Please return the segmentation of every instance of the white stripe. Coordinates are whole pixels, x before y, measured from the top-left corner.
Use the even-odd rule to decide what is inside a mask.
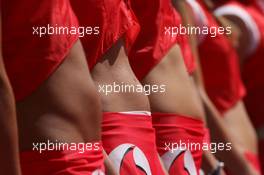
[[[248,48],[246,51],[247,56],[248,56],[255,52],[259,45],[261,37],[260,34],[260,32],[257,25],[254,20],[248,13],[247,11],[242,8],[238,6],[234,5],[230,4],[232,5],[225,5],[215,10],[214,14],[217,16],[229,15],[233,15],[240,18],[244,23],[246,26],[248,31],[250,31],[249,34],[251,35],[250,40],[248,44]]]
[[[125,114],[129,114],[134,115],[132,114],[138,115],[151,116],[151,112],[147,111],[126,111],[124,112],[120,112],[118,113]]]
[[[200,172],[199,170],[200,175],[205,175],[204,171],[201,169],[200,168]]]
[[[93,171],[91,175],[105,175],[105,174],[102,170],[98,169],[94,171]]]
[[[133,144],[127,143],[125,143],[118,146],[114,149],[113,149],[109,155],[110,160],[112,161],[115,168],[117,169],[118,173],[120,173],[122,162],[125,156],[128,151],[133,151],[133,157],[135,164],[136,165],[142,168],[146,174],[147,175],[152,175],[151,169],[148,160],[145,155],[143,151],[139,148]],[[133,150],[130,150],[131,149]]]
[[[208,26],[208,20],[202,8],[196,0],[187,0],[187,2],[191,7],[195,15],[194,15],[196,26],[197,27],[198,27],[202,30],[204,26]],[[201,43],[203,42],[206,36],[206,35],[202,33],[204,32],[202,32],[198,34],[198,42]]]

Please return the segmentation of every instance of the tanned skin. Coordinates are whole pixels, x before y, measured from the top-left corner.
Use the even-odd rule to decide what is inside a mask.
[[[191,36],[190,39],[191,39],[190,43],[191,43],[193,53],[196,60],[197,65],[197,69],[193,76],[198,90],[204,105],[205,110],[207,119],[207,123],[211,133],[212,141],[217,143],[222,142],[226,143],[231,142],[232,144],[232,150],[229,152],[217,152],[216,155],[219,159],[225,162],[228,170],[234,174],[236,174],[238,169],[241,171],[240,174],[255,174],[255,172],[245,159],[243,153],[244,152],[240,148],[240,143],[236,142],[230,132],[235,132],[228,129],[225,122],[209,98],[205,90],[202,76],[201,71],[201,67],[199,61],[199,56],[197,51],[196,36]],[[205,163],[204,169],[210,170],[212,167],[214,161],[210,154],[206,153],[204,164]],[[210,7],[214,4],[208,2],[208,6]],[[241,105],[241,102],[238,102],[237,105]],[[185,0],[180,0],[177,2],[179,5],[179,1],[183,1]],[[251,128],[248,124],[246,127]],[[235,133],[240,132],[236,130]],[[252,137],[254,140],[254,133]],[[246,115],[243,113],[244,117]]]
[[[203,80],[201,74],[201,69],[199,59],[196,58],[200,57],[198,55],[196,37],[194,34],[192,34],[188,36],[188,37],[192,52],[193,55],[195,59],[196,65],[197,66],[195,72],[191,75],[194,82],[195,82],[196,88],[198,86],[200,90],[197,89],[197,92],[200,93],[199,91],[204,90],[204,95],[205,93],[206,95],[203,85]],[[180,14],[182,18],[184,25],[188,25],[186,24],[193,25],[194,23],[193,18],[189,8],[186,3],[185,0],[173,0],[173,4],[174,6]],[[218,166],[218,162],[215,156],[209,151],[204,151],[203,158],[202,168],[205,173],[210,173],[214,171],[217,167]],[[220,175],[225,175],[225,173],[222,169]],[[203,111],[203,115],[207,117],[205,114],[205,111]],[[207,99],[208,98],[207,95],[206,96]],[[206,119],[205,122],[207,122]]]
[[[225,122],[229,128],[231,135],[234,140],[235,141],[240,144],[239,148],[241,152],[247,151],[251,151],[251,152],[256,154],[258,153],[257,140],[257,136],[245,108],[244,104],[241,100],[234,108],[225,114]],[[236,49],[240,59],[241,68],[243,66],[245,58],[246,53],[245,52],[247,49],[249,41],[250,35],[248,35],[249,31],[247,31],[247,28],[243,22],[238,18],[234,16],[231,16],[227,15],[229,16],[224,16],[218,17],[219,20],[223,26],[228,25],[232,26],[232,29],[236,29],[237,30],[232,30],[232,34],[238,31],[238,36],[236,37],[232,37],[232,43],[233,45]],[[239,125],[238,123],[239,120]],[[243,129],[246,128],[248,129]]]
[[[47,142],[47,140],[68,143],[84,143],[101,140],[100,136],[101,116],[101,111],[100,100],[90,75],[83,49],[80,41],[77,41],[71,49],[65,59],[55,72],[35,91],[29,96],[17,103],[17,108],[19,132],[20,148],[21,151],[32,150],[32,146],[33,142]]]
[[[240,100],[237,104],[233,106],[234,107],[224,114],[224,119],[226,124],[233,127],[227,127],[231,129],[230,133],[234,133],[233,137],[239,145],[243,145],[243,149],[251,151],[253,153],[257,154],[258,151],[257,146],[257,138],[256,133],[247,113],[246,109],[242,100]],[[245,52],[247,49],[250,36],[246,33],[250,33],[248,32],[245,25],[239,18],[232,16],[222,16],[217,18],[218,22],[224,27],[231,26],[232,31],[232,35],[227,35],[234,48],[236,48],[240,59],[240,64],[243,65],[246,53]],[[214,5],[212,0],[204,0],[206,4]],[[239,120],[239,125],[237,124]],[[243,128],[247,128],[246,130]]]
[[[1,174],[8,175],[21,175],[19,163],[19,155],[18,140],[17,125],[15,107],[14,97],[4,66],[2,54],[2,44],[1,40],[2,36],[1,23],[1,14],[0,17],[0,129],[1,127],[0,136],[0,170]]]
[[[124,48],[122,38],[118,41],[112,46],[95,66],[93,69],[92,74],[93,79],[96,85],[99,87],[99,85],[106,85],[115,83],[118,84],[125,84],[132,85],[136,86],[141,85],[132,70],[130,66],[129,61]],[[107,95],[102,91],[100,94],[102,105],[102,110],[106,112],[113,112],[136,111],[150,111],[150,107],[149,103],[148,98],[143,92],[125,92],[111,93]],[[108,162],[109,166],[111,167],[111,162]],[[115,174],[118,174],[115,169]],[[165,169],[164,172],[166,174]]]
[[[137,86],[137,85],[141,85],[137,79],[130,66],[129,61],[124,48],[122,38],[118,41],[112,46],[95,66],[92,71],[92,76],[94,81],[97,86],[102,85],[106,85],[115,83],[118,84],[125,84]],[[115,93],[115,92],[107,94],[101,91],[100,96],[102,100],[102,106],[103,111],[113,112],[136,111],[150,111],[148,99],[146,95],[142,92],[121,92]]]
[[[21,151],[32,149],[32,142],[46,142],[49,140],[54,142],[57,141],[65,143],[83,143],[101,140],[101,124],[102,110],[98,92],[97,91],[91,78],[84,53],[81,43],[77,41],[64,61],[54,74],[37,89],[33,94],[17,104],[19,122],[20,144]],[[114,171],[104,151],[106,170],[108,175],[115,175]]]
[[[165,93],[152,93],[148,96],[149,98],[151,112],[171,113],[183,115],[192,117],[196,119],[204,120],[203,115],[204,117],[201,102],[195,88],[194,84],[191,79],[186,69],[180,48],[177,43],[175,46],[171,48],[169,52],[164,57],[144,78],[141,82],[144,86],[146,84],[151,86],[155,85],[165,85],[166,89]]]
[[[224,114],[224,121],[227,126],[229,132],[232,139],[238,146],[238,148],[242,155],[246,151],[250,151],[251,153],[258,154],[257,135],[254,129],[253,125],[250,120],[243,101],[241,99],[234,107]],[[223,26],[231,26],[232,34],[229,39],[233,45],[236,49],[240,59],[239,60],[241,67],[245,59],[246,52],[248,45],[250,36],[248,35],[249,31],[247,31],[247,27],[245,25],[240,19],[236,17],[231,15],[232,16],[225,16],[217,17],[218,22]],[[207,5],[209,9],[214,9],[215,4],[213,0],[203,0]]]
[[[179,45],[176,45],[170,49],[166,56],[162,59],[160,63],[155,66],[144,78],[141,82],[142,84],[155,85],[165,85],[166,89],[165,93],[153,93],[149,95],[150,106],[151,112],[171,113],[183,115],[192,117],[198,119],[203,120],[203,112],[201,102],[197,93],[194,85],[187,71],[184,63]]]

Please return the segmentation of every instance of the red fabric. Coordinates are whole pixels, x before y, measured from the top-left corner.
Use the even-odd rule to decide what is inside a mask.
[[[78,151],[45,151],[41,153],[36,151],[32,151],[22,152],[20,155],[21,166],[23,175],[83,175],[85,174],[90,175],[94,172],[98,170],[104,171],[103,156],[102,147],[100,144],[100,150],[87,150],[83,153],[79,153]]]
[[[78,26],[77,21],[68,0],[42,0],[38,1],[32,0],[2,0],[2,30],[3,54],[5,66],[13,88],[15,95],[17,101],[21,100],[32,93],[42,83],[50,76],[64,59],[75,42],[78,38],[78,35],[68,35],[64,34],[58,35],[47,35],[40,37],[36,35],[33,35],[33,27],[47,26],[47,24],[67,27]]]
[[[264,1],[262,0],[251,0],[254,2],[252,2],[254,6],[257,10],[260,10],[258,11],[264,15]]]
[[[242,68],[242,77],[244,81],[247,90],[247,94],[244,100],[247,110],[252,121],[256,129],[257,128],[262,127],[264,123],[264,109],[263,105],[264,93],[263,91],[264,87],[264,79],[259,75],[264,75],[264,61],[263,57],[264,53],[264,17],[254,6],[250,5],[244,5],[237,2],[228,2],[227,4],[232,4],[237,6],[247,11],[249,15],[253,18],[260,32],[260,43],[258,47],[255,52],[247,57],[245,63]],[[263,141],[260,141],[260,155],[262,166],[262,171],[264,168],[263,160],[264,155],[263,150],[264,148]]]
[[[191,72],[194,69],[193,58],[191,58],[190,51],[187,51],[188,47],[186,43],[187,40],[182,39],[187,36],[176,36],[172,37],[171,35],[165,33],[165,28],[173,27],[177,27],[181,24],[181,20],[179,15],[172,6],[171,1],[169,0],[131,0],[131,6],[139,22],[141,29],[139,34],[135,42],[131,47],[129,54],[130,62],[132,68],[136,75],[139,80],[142,80],[163,58],[168,52],[174,44],[178,42],[182,48],[185,61],[189,71]]]
[[[194,119],[189,117],[181,116],[176,114],[160,113],[152,113],[153,121],[153,126],[156,131],[156,140],[159,154],[162,157],[169,152],[172,154],[171,150],[166,149],[165,144],[173,144],[177,143],[178,145],[181,143],[186,143],[184,144],[193,143],[199,144],[202,146],[203,144],[205,133],[204,123],[200,120]],[[185,153],[183,151],[173,162],[173,163],[169,168],[169,174],[185,175],[189,175],[185,167],[187,166],[184,160]],[[197,174],[201,167],[203,149],[191,149],[190,151],[194,161]],[[166,165],[167,160],[163,160]]]
[[[181,49],[182,54],[184,61],[186,67],[189,74],[191,74],[195,71],[196,67],[195,59],[194,59],[190,44],[188,39],[188,35],[180,35],[178,38],[178,43]]]
[[[263,174],[264,172],[264,139],[260,139],[262,140],[259,140],[259,157],[261,168]]]
[[[247,94],[244,100],[247,110],[251,119],[253,123],[256,128],[264,124],[264,109],[263,105],[264,93],[263,91],[264,87],[264,79],[260,75],[264,75],[264,61],[263,57],[264,53],[264,16],[255,8],[253,4],[244,5],[240,3],[235,1],[239,0],[233,0],[223,5],[228,5],[230,4],[235,5],[247,11],[249,15],[253,18],[260,32],[260,43],[258,47],[255,52],[247,57],[245,63],[242,68],[242,76],[247,92]]]
[[[207,92],[210,98],[216,106],[219,111],[223,113],[230,109],[240,100],[245,96],[245,89],[240,76],[240,72],[238,60],[239,59],[234,48],[232,46],[228,39],[225,35],[218,34],[214,37],[207,35],[203,41],[199,46],[199,52],[202,70],[205,86]],[[208,11],[203,3],[199,0],[199,4],[203,10],[206,16],[208,22],[207,27],[220,27],[217,22],[214,18],[212,14]]]
[[[140,175],[146,175],[146,173],[136,166],[136,162],[134,160],[133,156],[133,152],[131,151],[129,151],[124,158],[122,165],[123,163],[123,165],[120,170],[120,174],[123,175],[131,174]]]
[[[257,172],[261,172],[260,163],[260,162],[257,155],[255,155],[255,154],[248,151],[249,152],[245,152],[244,154],[246,158],[255,169]]]
[[[264,14],[264,1],[262,0],[248,0],[248,3],[253,6],[255,7],[253,8],[256,8],[260,13]]]
[[[103,145],[104,149],[114,163],[115,162],[121,159],[120,163],[115,164],[115,168],[119,171],[120,175],[140,175],[150,167],[151,175],[164,175],[162,168],[159,161],[155,143],[155,133],[151,121],[151,116],[141,115],[135,114],[131,114],[113,113],[107,112],[103,114],[102,133],[102,137]],[[125,144],[133,145],[129,149],[122,154],[121,152],[113,157],[110,156],[119,147]],[[141,150],[143,154],[139,155],[142,158],[146,157],[146,161],[141,168],[136,160],[137,155],[133,156],[130,154],[136,154],[136,150]]]
[[[242,6],[241,4],[235,3],[233,3],[245,9],[254,20],[257,25],[260,32],[260,43],[257,49],[253,54],[246,58],[246,62],[243,66],[242,72],[242,76],[248,93],[245,99],[245,104],[248,112],[252,120],[252,121],[256,128],[263,125],[264,123],[264,109],[263,105],[264,93],[263,88],[264,90],[264,80],[262,76],[259,75],[264,75],[264,61],[263,57],[264,53],[264,16],[255,9],[254,7],[250,6]]]
[[[208,146],[211,142],[211,139],[210,130],[207,128],[205,128],[204,142],[204,143],[208,143]]]
[[[89,26],[94,27],[99,27],[100,35],[86,35],[83,37],[81,39],[87,58],[90,70],[94,67],[94,66],[100,59],[106,51],[114,45],[116,41],[133,28],[134,33],[131,33],[131,38],[127,38],[130,46],[138,32],[139,28],[138,24],[134,15],[129,6],[129,4],[124,2],[124,0],[100,1],[102,0],[72,0],[71,2],[77,16],[79,20],[80,25],[85,27]]]

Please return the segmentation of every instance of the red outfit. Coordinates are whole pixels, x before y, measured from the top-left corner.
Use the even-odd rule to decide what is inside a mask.
[[[264,74],[264,62],[263,58],[264,52],[264,16],[257,10],[253,4],[243,5],[237,2],[229,2],[217,9],[216,11],[219,15],[228,14],[233,15],[241,19],[245,24],[248,28],[251,40],[254,37],[254,42],[249,43],[248,48],[253,48],[247,53],[242,69],[242,76],[247,90],[247,94],[244,100],[247,110],[252,121],[254,125],[257,130],[264,127],[264,117],[263,119],[264,112],[264,107],[263,103],[264,93],[263,91],[264,87],[264,80],[262,76],[259,76]],[[264,147],[260,145],[260,161],[262,164],[262,169],[264,169],[264,156],[263,152]]]
[[[103,145],[104,149],[109,156],[118,172],[121,175],[151,175],[164,175],[159,159],[155,143],[155,132],[152,126],[151,117],[150,115],[135,114],[113,113],[107,112],[103,114],[102,133],[102,137]]]
[[[15,95],[17,101],[21,100],[31,94],[35,90],[54,72],[64,59],[75,42],[78,38],[78,34],[66,35],[68,34],[52,35],[45,35],[41,37],[39,35],[33,34],[33,27],[35,28],[49,25],[53,26],[74,27],[78,27],[77,20],[72,10],[68,0],[42,0],[38,1],[30,0],[24,1],[26,0],[2,0],[2,19],[3,55],[7,73],[10,79]]]
[[[264,16],[259,13],[252,7],[247,7],[246,9],[247,11],[252,17],[256,23],[260,31],[260,41],[258,46],[254,53],[248,57],[243,67],[243,74],[242,74],[248,93],[246,97],[245,98],[245,102],[246,108],[256,129],[258,130],[258,128],[264,127],[264,107],[263,103],[264,93],[263,91],[264,87],[264,80],[262,76],[258,76],[264,74],[264,69],[263,71],[264,63],[263,57],[264,55]],[[260,140],[260,160],[261,164],[262,172],[264,171],[264,148],[263,143],[262,145]]]
[[[200,41],[199,46],[199,53],[201,64],[204,81],[206,90],[210,98],[216,106],[218,110],[222,113],[227,111],[234,106],[237,102],[243,98],[245,94],[245,90],[241,80],[239,66],[238,61],[238,57],[235,50],[230,43],[225,35],[217,33],[215,37],[211,37],[210,34],[203,36],[203,40]],[[199,16],[205,19],[201,19],[204,23],[200,24],[199,25],[200,21],[196,21],[197,25],[209,27],[220,27],[215,19],[200,1],[190,0],[188,1],[193,11],[195,17]]]
[[[250,4],[254,6],[260,13],[264,14],[264,1],[262,0],[249,0]]]
[[[201,167],[202,157],[203,152],[202,147],[204,141],[205,135],[206,129],[205,131],[204,123],[200,120],[194,119],[190,117],[187,117],[174,114],[164,113],[152,113],[153,121],[153,126],[156,131],[157,145],[158,151],[164,163],[165,167],[169,172],[169,174],[186,175],[196,173],[194,174],[198,174]],[[196,147],[196,148],[187,145],[194,144],[200,145],[200,148]],[[165,145],[170,145],[170,149]],[[186,148],[182,143],[186,144]]]
[[[131,47],[129,54],[130,64],[138,79],[141,80],[160,62],[169,51],[174,44],[179,43],[183,52],[184,57],[187,68],[191,73],[194,68],[194,61],[190,54],[191,52],[187,42],[186,36],[173,36],[166,32],[166,28],[173,27],[178,27],[181,23],[180,15],[176,12],[171,3],[170,0],[147,0],[143,1],[139,0],[131,0],[131,7],[139,22],[141,29],[134,43]]]
[[[86,55],[90,69],[92,69],[96,63],[100,60],[104,53],[114,45],[117,41],[119,39],[129,32],[128,31],[133,29],[134,33],[130,33],[131,38],[126,38],[130,46],[133,41],[134,35],[137,35],[139,28],[137,21],[134,15],[129,6],[130,5],[123,0],[102,1],[98,0],[88,0],[84,1],[80,0],[72,0],[72,5],[79,20],[80,26],[87,27],[99,27],[99,34],[86,35],[83,37],[81,39]]]
[[[264,153],[264,139],[263,138],[259,140],[259,156],[260,164],[262,172],[263,174],[264,171],[264,162],[263,164],[264,160],[264,157],[263,159]]]
[[[78,151],[45,151],[41,153],[34,151],[29,151],[20,153],[20,157],[22,173],[24,175],[85,175],[104,175],[103,154],[101,145],[98,145],[100,149],[96,150],[87,150],[80,154]]]
[[[251,164],[258,172],[261,172],[260,161],[259,163],[258,155],[255,154],[250,152],[245,152],[244,154],[246,158]]]

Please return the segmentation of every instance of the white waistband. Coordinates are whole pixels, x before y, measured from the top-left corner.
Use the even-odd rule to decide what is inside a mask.
[[[134,114],[138,115],[151,116],[151,112],[147,111],[126,111],[124,112],[119,112],[117,113],[126,114]]]
[[[247,55],[248,56],[255,52],[255,51],[258,47],[260,42],[261,36],[259,29],[255,21],[251,15],[244,9],[236,5],[235,5],[229,4],[231,5],[225,5],[216,9],[214,13],[216,16],[229,15],[233,15],[241,19],[244,23],[251,36],[250,39],[247,49],[246,53]]]

